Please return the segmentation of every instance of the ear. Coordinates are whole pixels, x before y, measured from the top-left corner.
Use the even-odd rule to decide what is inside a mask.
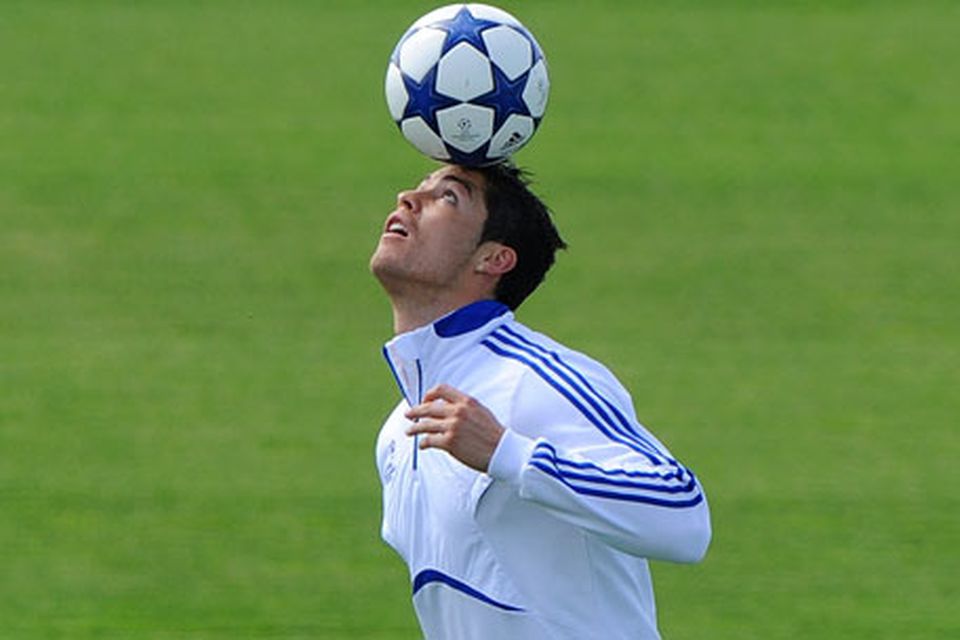
[[[490,241],[483,244],[477,252],[474,271],[477,273],[483,273],[488,275],[499,276],[511,271],[517,265],[517,255],[515,250],[508,246],[495,242]]]

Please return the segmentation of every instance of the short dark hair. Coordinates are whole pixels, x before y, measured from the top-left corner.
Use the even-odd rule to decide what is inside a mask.
[[[517,265],[501,277],[494,292],[496,299],[515,310],[541,283],[554,262],[556,251],[567,246],[553,222],[549,209],[529,188],[531,181],[531,173],[508,162],[500,163],[476,169],[485,179],[485,203],[488,215],[479,242],[492,241],[499,242],[514,249],[517,255]]]

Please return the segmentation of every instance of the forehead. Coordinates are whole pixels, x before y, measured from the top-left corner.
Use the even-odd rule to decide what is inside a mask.
[[[485,181],[483,175],[477,172],[455,165],[445,165],[427,176],[420,185],[424,187],[434,185],[443,182],[449,182],[460,184],[468,193],[472,198],[482,202],[482,196],[485,185]]]

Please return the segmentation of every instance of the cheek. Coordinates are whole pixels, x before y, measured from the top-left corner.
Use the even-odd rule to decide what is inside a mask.
[[[472,255],[472,246],[466,242],[461,238],[453,238],[447,237],[440,243],[434,245],[434,250],[424,253],[421,257],[425,262],[429,262],[441,269],[446,271],[455,270],[461,265],[469,261]]]
[[[431,230],[429,236],[425,235],[423,239],[425,245],[437,248],[438,252],[451,257],[460,256],[466,259],[471,255],[478,245],[479,233],[465,220],[457,220]]]
[[[470,230],[461,228],[457,234],[450,237],[448,244],[448,250],[451,256],[456,258],[460,262],[470,261],[472,258],[478,246],[479,235],[473,233]]]

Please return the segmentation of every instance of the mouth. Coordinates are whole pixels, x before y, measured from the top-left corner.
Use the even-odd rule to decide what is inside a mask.
[[[387,223],[384,233],[384,235],[397,236],[406,238],[410,235],[407,227],[399,218],[400,217],[391,216]]]

